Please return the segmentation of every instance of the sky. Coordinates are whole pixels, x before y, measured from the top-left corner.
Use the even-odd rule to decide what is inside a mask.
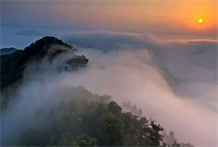
[[[177,1],[169,0],[135,0],[137,1],[130,0],[122,1],[110,0],[102,0],[104,1],[96,0],[91,1],[85,0],[74,0],[70,1],[66,0],[62,1],[38,1],[34,0],[30,1],[24,1],[20,0],[16,1],[7,1],[3,0],[1,3],[1,25],[8,26],[17,26],[52,27],[61,27],[75,29],[90,29],[131,32],[146,32],[154,34],[159,37],[174,39],[172,38],[185,39],[190,38],[213,39],[217,39],[217,9],[218,5],[216,0],[175,0]],[[202,24],[198,22],[200,18],[204,20]]]

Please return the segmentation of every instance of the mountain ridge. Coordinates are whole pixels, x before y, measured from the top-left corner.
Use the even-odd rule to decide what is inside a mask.
[[[29,63],[33,61],[38,61],[46,56],[47,56],[50,62],[58,55],[62,53],[72,52],[76,52],[76,48],[75,50],[71,45],[65,43],[61,40],[55,37],[47,36],[44,37],[36,41],[28,46],[23,49],[25,50],[18,50],[12,53],[13,54],[3,55],[1,57],[1,87],[2,93],[6,94],[9,93],[7,94],[11,93],[6,91],[15,85],[19,85],[18,83],[22,81],[23,75],[23,73],[25,69],[28,64]],[[9,99],[2,99],[2,106],[4,105],[6,106],[9,101]],[[62,46],[59,48],[54,48],[56,49],[51,48],[52,45],[55,45]],[[66,50],[65,50],[61,48],[62,47],[66,47],[68,49]]]

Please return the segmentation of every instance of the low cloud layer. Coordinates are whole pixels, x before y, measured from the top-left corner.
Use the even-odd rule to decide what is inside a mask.
[[[29,118],[31,122],[31,117],[37,109],[49,106],[70,96],[69,92],[60,89],[70,86],[77,86],[82,85],[92,92],[100,95],[107,94],[112,95],[114,100],[120,104],[124,101],[130,101],[143,109],[143,114],[147,117],[151,117],[159,123],[168,131],[174,131],[176,138],[183,142],[189,142],[197,146],[215,146],[218,144],[217,135],[218,130],[217,125],[218,120],[216,91],[217,89],[217,67],[216,57],[217,53],[216,48],[217,43],[212,41],[202,41],[174,42],[168,43],[154,37],[147,35],[140,35],[122,33],[118,34],[114,33],[91,33],[89,34],[82,32],[67,37],[63,39],[79,49],[80,53],[88,57],[90,61],[87,70],[71,73],[59,73],[54,71],[59,62],[70,57],[65,55],[60,56],[49,66],[46,60],[42,60],[43,70],[36,72],[31,71],[31,68],[24,73],[26,77],[16,96],[16,101],[11,102],[8,110],[3,113],[1,117],[2,125],[2,130],[5,134],[5,139],[14,131],[19,131],[19,129],[29,123],[27,122],[23,123],[23,119]],[[169,84],[173,78],[179,82],[175,84]],[[42,78],[44,79],[43,85],[39,82]],[[159,72],[164,69],[165,75]],[[34,66],[31,63],[29,67]]]
[[[203,86],[205,90],[206,89],[213,89],[212,87],[217,84],[217,41],[213,40],[165,40],[158,38],[153,34],[141,34],[119,33],[110,32],[102,31],[98,32],[92,31],[85,31],[83,32],[79,31],[62,38],[66,41],[76,47],[80,48],[84,48],[84,50],[93,49],[99,50],[103,52],[108,52],[125,49],[128,50],[145,49],[149,51],[154,55],[155,61],[161,68],[161,70],[165,70],[164,73],[167,74],[169,81],[175,79],[180,82],[175,85],[173,85],[176,91],[183,95],[187,97],[200,97],[205,94],[205,91],[200,90]]]

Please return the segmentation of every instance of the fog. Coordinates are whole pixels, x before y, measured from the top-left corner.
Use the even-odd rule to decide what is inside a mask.
[[[218,121],[216,89],[217,91],[216,75],[216,63],[211,64],[211,60],[216,61],[214,54],[216,53],[216,43],[212,42],[200,42],[206,45],[202,48],[198,48],[198,42],[174,43],[165,45],[152,42],[150,46],[140,45],[138,39],[128,42],[129,37],[126,37],[121,45],[114,47],[115,40],[107,39],[111,48],[106,47],[106,53],[104,49],[98,50],[105,47],[105,43],[104,39],[99,44],[98,37],[90,42],[94,43],[90,46],[85,44],[86,40],[82,41],[85,35],[78,40],[81,42],[76,42],[72,36],[73,43],[78,47],[79,53],[85,55],[89,60],[88,68],[84,71],[73,72],[71,73],[65,72],[59,73],[55,70],[62,60],[69,58],[69,55],[63,54],[58,57],[52,64],[48,64],[46,59],[42,59],[42,67],[40,71],[36,72],[32,68],[36,63],[29,64],[24,73],[24,78],[22,84],[19,88],[14,99],[10,104],[7,110],[3,112],[1,117],[2,133],[2,140],[6,141],[22,129],[21,128],[26,127],[33,121],[32,117],[36,110],[40,108],[50,107],[72,96],[72,92],[63,89],[69,86],[77,86],[82,85],[93,93],[101,95],[106,94],[112,95],[114,100],[121,105],[123,101],[129,101],[142,108],[144,116],[153,118],[165,128],[167,132],[174,131],[177,139],[182,142],[189,142],[196,146],[215,146],[218,144],[217,135],[218,129],[217,125]],[[174,78],[185,82],[173,85],[169,83],[169,79],[161,74],[159,66],[161,66],[170,72]],[[208,51],[201,53],[204,48],[210,49]],[[41,79],[45,79],[43,83],[39,83]],[[146,44],[146,42],[141,41],[141,44]],[[195,51],[196,55],[191,54]]]
[[[193,99],[176,96],[172,93],[172,89],[165,80],[153,66],[151,61],[152,57],[147,50],[143,50],[126,51],[128,50],[117,51],[113,51],[105,55],[99,55],[93,54],[93,59],[91,53],[88,53],[91,63],[89,71],[81,75],[81,78],[76,77],[74,80],[70,81],[68,76],[64,77],[65,83],[71,85],[75,81],[79,83],[84,83],[85,87],[95,93],[103,94],[106,93],[113,95],[114,99],[119,102],[130,100],[143,109],[143,112],[145,116],[154,118],[158,122],[167,130],[173,130],[180,141],[187,142],[189,141],[196,146],[205,145],[210,145],[212,146],[216,144],[217,138],[217,113],[198,103],[199,102],[205,102],[206,100],[211,101],[216,105],[216,93],[205,96],[205,99]],[[186,83],[188,85],[193,87],[190,88],[196,89],[193,85]],[[198,87],[202,86],[204,85],[198,82]],[[217,90],[214,85],[214,92]]]

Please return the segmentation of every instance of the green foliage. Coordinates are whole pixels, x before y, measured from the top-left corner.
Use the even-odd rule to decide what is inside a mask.
[[[118,105],[115,101],[113,101],[109,103],[108,106],[108,110],[113,114],[116,116],[120,116],[122,113],[122,107]]]
[[[23,131],[17,140],[17,145],[27,146],[31,145],[32,146],[160,146],[163,136],[159,133],[162,129],[160,125],[153,122],[150,122],[144,117],[139,118],[138,116],[134,115],[130,112],[123,112],[121,107],[114,101],[107,101],[105,102],[101,101],[101,97],[99,95],[99,101],[90,101],[87,97],[82,99],[69,99],[68,103],[64,102],[60,102],[57,106],[52,108],[49,110],[41,110],[36,112],[36,117],[40,115],[43,111],[47,111],[47,115],[45,115],[44,121],[42,121],[41,125],[34,125],[30,128]],[[90,96],[88,92],[86,96]],[[40,121],[37,123],[40,124]]]
[[[73,134],[68,132],[69,133],[65,133],[63,134],[61,139],[59,143],[60,146],[70,146],[72,143],[74,139]]]
[[[82,147],[97,147],[98,145],[97,144],[97,140],[93,138],[86,134],[84,134],[82,135],[77,137],[77,138],[71,145],[71,146]]]
[[[100,122],[99,123],[102,129],[104,130],[105,134],[105,141],[107,146],[117,146],[122,145],[122,125],[121,120],[117,117],[110,113],[108,113],[104,114],[100,119]]]
[[[161,142],[163,141],[163,135],[161,135],[162,128],[160,125],[148,120],[146,117],[140,117],[135,115],[131,112],[125,112],[116,102],[112,100],[111,96],[104,95],[104,96],[95,95],[85,89],[84,87],[80,86],[79,88],[71,87],[60,89],[58,89],[65,101],[61,101],[57,104],[53,105],[53,107],[44,107],[37,110],[32,118],[35,121],[25,127],[17,139],[14,145],[25,146],[161,146]],[[71,94],[71,98],[67,98],[61,93],[66,93]],[[172,147],[169,145],[164,143],[163,147]],[[183,145],[182,147],[187,147]],[[171,137],[172,133],[170,133]]]

